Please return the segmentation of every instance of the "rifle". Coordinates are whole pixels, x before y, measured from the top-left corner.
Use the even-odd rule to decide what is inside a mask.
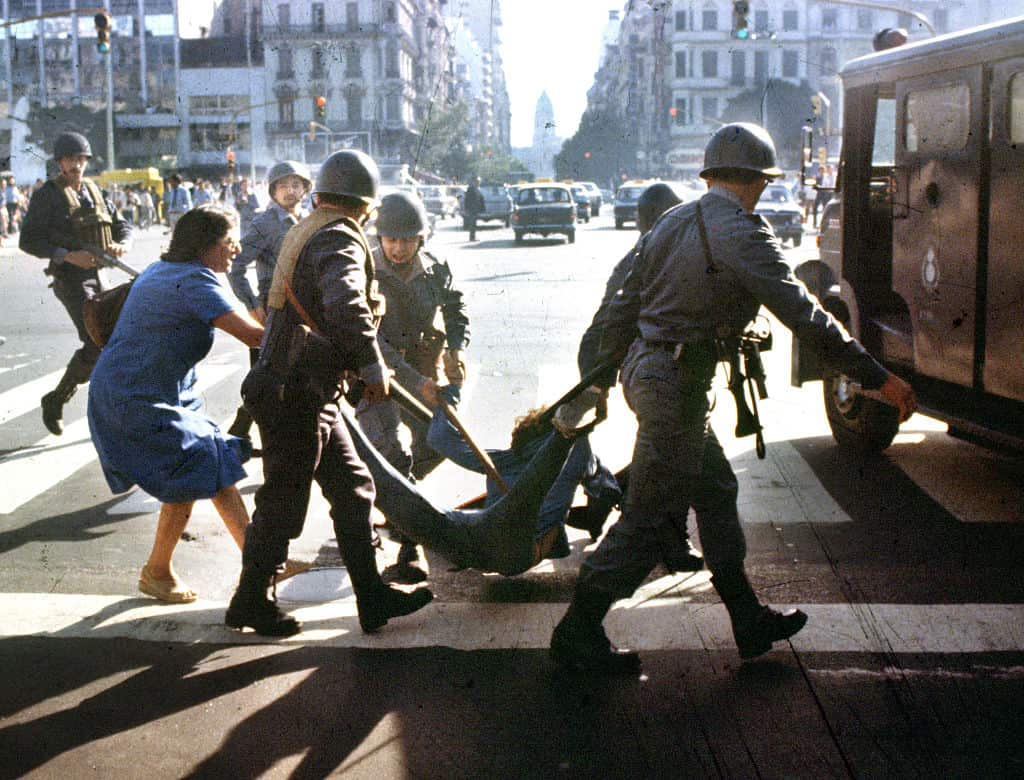
[[[736,339],[723,339],[718,341],[720,357],[728,362],[728,389],[733,396],[737,411],[737,423],[734,434],[738,438],[755,435],[755,449],[759,459],[766,458],[766,447],[762,433],[763,429],[758,412],[757,400],[768,398],[765,373],[760,352],[771,348],[772,341],[770,331],[763,333],[749,329]],[[747,395],[751,401],[748,406]]]
[[[141,273],[108,252],[95,245],[82,243],[82,250],[91,253],[96,259],[101,267],[116,268],[124,272],[133,278],[137,277]]]

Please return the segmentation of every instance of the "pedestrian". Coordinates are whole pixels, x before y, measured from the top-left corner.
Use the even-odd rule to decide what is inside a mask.
[[[374,273],[385,302],[385,312],[379,326],[378,336],[387,366],[395,372],[397,381],[430,406],[436,405],[437,384],[442,368],[449,383],[460,387],[466,378],[463,352],[469,342],[469,323],[462,293],[454,285],[450,266],[423,247],[430,225],[423,202],[416,196],[400,191],[383,197],[376,219],[377,240],[373,248]],[[402,415],[397,404],[391,400],[378,403],[359,402],[355,416],[372,443],[401,474],[419,480],[427,476],[443,459],[427,444],[427,426],[409,415]],[[384,571],[385,580],[409,585],[424,580],[426,575],[415,564],[419,557],[415,544],[398,534],[400,548],[397,563]],[[411,447],[406,447],[399,432],[403,420],[412,432]],[[444,330],[435,326],[439,313]]]
[[[98,186],[84,175],[92,155],[88,139],[76,132],[64,132],[54,142],[54,154],[60,173],[32,195],[20,236],[19,247],[27,253],[49,261],[46,271],[53,279],[52,288],[76,327],[81,344],[71,358],[57,387],[41,398],[42,421],[52,435],[61,435],[63,431],[63,407],[76,392],[78,385],[86,383],[99,356],[99,348],[88,335],[82,317],[82,302],[102,289],[98,274],[100,259],[95,252],[105,252],[119,258],[127,252],[132,227],[102,194]]]
[[[17,231],[18,225],[18,211],[20,203],[20,194],[15,182],[14,177],[7,177],[3,190],[4,206],[7,213],[7,228],[6,233],[9,235]]]
[[[193,200],[193,208],[213,201],[210,183],[207,180],[197,179],[194,187],[192,196]]]
[[[246,476],[242,465],[250,455],[247,442],[222,434],[216,424],[202,413],[201,398],[196,389],[196,364],[209,354],[217,328],[252,346],[259,343],[264,328],[241,310],[217,275],[227,273],[231,258],[240,250],[236,212],[213,203],[192,210],[178,221],[167,252],[135,279],[112,334],[94,369],[87,410],[90,430],[110,491],[121,494],[136,485],[162,503],[153,547],[138,579],[139,591],[168,603],[194,602],[197,594],[177,577],[172,564],[173,549],[187,526],[195,500],[210,498],[240,550],[249,518],[236,484]]]
[[[142,229],[148,229],[153,223],[155,219],[154,210],[154,202],[150,190],[143,186],[138,193],[139,201],[139,227]]]
[[[823,210],[825,206],[832,197],[836,183],[836,176],[833,168],[830,164],[826,164],[820,169],[820,173],[816,181],[816,190],[815,199],[813,207],[813,225],[816,229],[818,225],[818,215],[819,209]]]
[[[373,478],[358,455],[350,432],[340,417],[341,373],[354,371],[365,384],[367,400],[379,402],[387,398],[388,378],[378,344],[371,302],[372,258],[362,227],[376,206],[380,176],[376,163],[361,151],[345,150],[330,155],[321,166],[315,186],[316,209],[290,231],[281,248],[268,301],[267,327],[258,362],[243,382],[242,395],[259,428],[263,449],[264,483],[256,492],[254,517],[246,532],[241,579],[224,619],[233,628],[250,627],[262,635],[287,636],[300,631],[299,621],[281,611],[267,592],[287,557],[289,541],[302,533],[313,479],[319,484],[329,504],[338,546],[355,594],[360,624],[364,632],[375,632],[394,617],[410,614],[426,605],[433,597],[427,588],[406,593],[384,584],[377,570],[370,521],[375,494]],[[318,361],[312,353],[317,344],[324,357]]]
[[[686,549],[681,545],[689,507],[696,506],[698,529],[712,584],[726,606],[741,659],[749,659],[770,650],[773,642],[789,638],[803,627],[808,617],[799,609],[781,613],[761,604],[743,569],[746,545],[737,510],[737,481],[709,422],[709,392],[718,357],[716,339],[739,336],[764,305],[806,343],[816,344],[821,357],[870,389],[877,389],[898,408],[901,421],[907,419],[917,405],[912,388],[882,367],[817,302],[791,272],[770,224],[752,213],[767,183],[780,175],[771,136],[760,126],[739,122],[721,127],[707,144],[702,174],[710,189],[699,201],[682,205],[665,214],[641,241],[635,266],[610,308],[601,343],[601,357],[625,356],[621,372],[625,396],[639,423],[623,512],[581,568],[570,607],[552,635],[550,655],[560,665],[589,671],[634,673],[640,665],[637,653],[612,647],[601,624],[614,601],[630,596],[658,562],[672,563]],[[569,430],[596,394],[560,410],[555,426]]]
[[[485,211],[485,201],[480,188],[480,177],[474,177],[463,197],[463,212],[465,228],[469,233],[469,241],[474,242],[476,238],[477,218]]]
[[[248,231],[251,223],[259,207],[259,202],[255,195],[250,188],[250,183],[248,178],[242,178],[238,184],[238,193],[232,197],[236,209],[239,213],[242,232],[244,236]]]
[[[169,227],[172,232],[181,216],[192,208],[193,204],[190,193],[182,185],[182,178],[177,174],[172,174],[167,180],[168,187],[164,194],[164,204]]]
[[[248,230],[242,232],[242,251],[234,258],[228,278],[233,291],[254,319],[262,323],[266,322],[266,307],[277,259],[284,237],[288,230],[309,214],[300,204],[312,183],[309,170],[303,163],[289,160],[277,163],[269,170],[271,203],[253,219]],[[252,419],[244,405],[238,408],[235,418],[228,430],[233,435],[249,439]],[[257,289],[255,293],[247,277],[247,269],[254,263],[256,267]],[[258,347],[250,352],[251,365],[255,365],[259,352]]]

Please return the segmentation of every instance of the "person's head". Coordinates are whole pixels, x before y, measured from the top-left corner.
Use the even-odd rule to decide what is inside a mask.
[[[641,233],[649,231],[660,215],[682,201],[673,189],[667,184],[663,182],[658,182],[646,188],[640,196],[637,203],[637,226]]]
[[[218,273],[227,272],[231,259],[240,252],[239,219],[236,209],[222,203],[212,202],[197,207],[183,214],[176,224],[169,248],[160,258],[167,262],[198,262]]]
[[[737,194],[747,209],[752,210],[768,182],[783,175],[776,162],[775,146],[770,134],[763,128],[753,123],[729,123],[718,129],[705,147],[704,169],[699,174],[711,184],[719,184]]]
[[[182,181],[181,177],[177,174],[172,174],[167,180],[170,187],[175,188],[180,187]]]
[[[371,157],[358,150],[344,150],[333,153],[325,160],[319,171],[314,189],[316,206],[340,211],[361,224],[365,222],[376,208],[380,179],[379,169]]]
[[[308,167],[299,161],[286,160],[275,164],[268,172],[268,190],[272,200],[288,212],[295,209],[312,186],[312,180]]]
[[[474,176],[472,179],[472,185],[476,187],[479,187],[481,183],[481,180],[479,176]]]
[[[376,228],[385,257],[391,262],[400,265],[410,262],[414,258],[421,247],[430,226],[424,205],[417,196],[403,192],[388,194],[381,200],[376,219]]]
[[[518,451],[551,430],[550,424],[542,423],[540,418],[546,410],[543,408],[532,408],[523,415],[515,419],[514,426],[511,437],[511,449]]]
[[[909,35],[905,28],[883,28],[873,37],[873,47],[874,51],[881,51],[897,47],[907,43]]]
[[[84,174],[92,155],[91,147],[86,137],[78,133],[69,131],[61,133],[55,140],[53,154],[62,175],[72,181],[79,181]]]

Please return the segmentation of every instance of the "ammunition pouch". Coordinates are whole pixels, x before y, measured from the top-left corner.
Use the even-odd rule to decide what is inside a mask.
[[[445,333],[431,327],[423,333],[421,339],[405,352],[405,360],[422,375],[436,381],[439,377],[439,371],[441,367],[441,360],[445,344]]]

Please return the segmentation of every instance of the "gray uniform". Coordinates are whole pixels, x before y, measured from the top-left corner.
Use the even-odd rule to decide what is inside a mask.
[[[231,288],[240,301],[250,310],[260,307],[265,308],[279,251],[284,237],[289,229],[309,213],[301,207],[296,217],[291,215],[274,201],[254,217],[242,238],[242,250],[233,260],[228,277]],[[254,262],[256,266],[258,292],[254,292],[246,275],[247,270]]]
[[[609,306],[600,354],[620,354],[628,349],[621,371],[625,397],[638,419],[638,432],[631,466],[628,492],[622,515],[581,569],[579,587],[618,598],[629,597],[659,561],[673,569],[673,561],[685,554],[685,523],[689,507],[694,506],[704,554],[712,573],[743,567],[745,540],[736,509],[737,481],[709,424],[708,396],[717,361],[714,338],[740,334],[763,304],[803,341],[814,346],[826,362],[837,366],[868,388],[881,387],[888,373],[836,322],[792,275],[769,223],[746,212],[733,193],[715,186],[700,200],[710,249],[709,259],[703,249],[696,217],[696,204],[686,204],[667,213],[641,242],[635,268]]]

